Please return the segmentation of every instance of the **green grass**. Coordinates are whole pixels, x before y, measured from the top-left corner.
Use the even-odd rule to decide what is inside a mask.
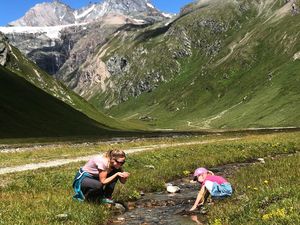
[[[200,141],[207,141],[211,140],[220,141],[225,138],[240,137],[240,134],[234,135],[225,134],[223,135],[219,135],[211,134],[213,135],[201,136],[196,136],[171,138],[137,139],[131,141],[120,143],[97,143],[96,141],[86,146],[84,145],[76,147],[71,143],[62,143],[56,146],[44,147],[40,147],[37,151],[34,147],[30,150],[33,145],[32,143],[27,146],[28,150],[22,152],[18,152],[4,153],[0,151],[0,163],[1,167],[7,167],[22,164],[42,162],[46,162],[52,160],[64,158],[73,158],[82,156],[86,156],[99,153],[100,152],[106,151],[112,148],[117,148],[124,149],[145,146],[164,144],[172,144],[189,142]]]
[[[83,156],[87,156],[106,151],[112,148],[126,149],[145,146],[165,144],[171,144],[195,142],[204,142],[208,141],[221,143],[226,142],[228,138],[239,138],[245,141],[249,139],[258,138],[259,136],[264,137],[265,140],[271,140],[278,135],[274,134],[268,134],[262,135],[256,133],[252,134],[245,132],[247,133],[236,133],[212,134],[197,136],[197,135],[168,138],[147,138],[135,139],[121,143],[104,143],[99,142],[95,139],[91,142],[87,139],[82,139],[80,143],[89,143],[89,145],[80,144],[76,146],[76,143],[68,142],[55,142],[55,146],[52,147],[50,142],[46,143],[50,146],[42,146],[37,149],[33,147],[40,144],[40,142],[27,144],[7,145],[15,148],[26,147],[27,150],[20,152],[0,152],[0,163],[1,167],[9,167],[23,164],[45,162],[64,158],[65,159],[70,159]],[[287,135],[281,135],[281,138],[294,136],[288,133]],[[55,140],[51,140],[53,145]],[[236,142],[233,140],[229,142]]]
[[[86,115],[78,111],[61,101],[36,87],[24,79],[9,71],[2,67],[0,67],[0,88],[1,92],[0,99],[1,104],[0,119],[1,123],[0,136],[2,138],[49,137],[70,136],[77,136],[81,135],[92,136],[109,134],[110,132],[108,128],[87,117]]]
[[[8,61],[5,66],[5,68],[1,67],[1,75],[5,73],[8,74],[8,71],[14,74],[13,76],[17,75],[23,78],[33,85],[59,100],[63,102],[76,110],[80,113],[84,114],[92,120],[98,121],[98,126],[106,127],[104,128],[109,129],[116,129],[120,130],[139,129],[136,125],[129,122],[120,123],[115,119],[104,114],[97,109],[92,105],[57,80],[52,77],[41,69],[34,63],[26,58],[19,50],[10,45],[11,51],[8,56]],[[54,106],[52,105],[43,104],[49,108]],[[7,93],[3,91],[0,95],[4,95]],[[7,46],[10,44],[4,42]],[[27,103],[30,107],[30,102]],[[16,111],[19,109],[13,109]],[[40,115],[41,118],[44,115]],[[82,135],[85,135],[83,131]],[[15,118],[19,119],[18,116]],[[22,103],[26,104],[26,102]]]
[[[298,174],[298,169],[300,165],[300,154],[298,154],[273,160],[268,159],[265,165],[256,165],[249,168],[244,168],[239,171],[230,178],[236,190],[232,198],[220,202],[209,208],[209,212],[208,217],[211,224],[292,224],[299,224],[300,222],[299,212],[300,208],[300,199],[299,188],[300,182]]]
[[[184,176],[183,171],[192,171],[199,166],[211,167],[236,162],[243,162],[262,157],[273,156],[280,154],[294,153],[300,150],[300,140],[299,133],[281,134],[266,136],[249,136],[248,140],[243,140],[232,143],[223,143],[170,148],[130,155],[124,168],[132,174],[126,186],[118,186],[114,196],[118,200],[126,201],[138,198],[141,190],[146,192],[163,190],[165,182]],[[72,192],[71,185],[74,174],[82,163],[77,163],[62,167],[22,173],[2,175],[1,179],[0,194],[1,224],[74,224],[100,224],[107,220],[110,211],[97,205],[81,204],[71,200]],[[284,196],[293,189],[292,180],[289,176],[284,176],[286,171],[297,179],[296,175],[300,157],[297,156],[298,163],[288,163],[289,159],[276,166],[271,166],[267,160],[266,166],[258,166],[261,177],[254,173],[252,168],[243,170],[230,179],[240,194],[246,193],[250,197],[261,199],[268,196]],[[258,188],[267,186],[259,185],[267,178],[271,187],[281,185],[267,193],[266,189],[260,193],[253,189],[247,189],[244,185],[257,185]],[[233,214],[237,211],[224,210],[223,214],[210,215],[209,219],[211,220],[227,218],[227,214]],[[277,213],[276,205],[265,208],[258,218],[266,214],[272,215]],[[249,208],[257,216],[256,204],[258,203],[255,198],[253,210],[251,202],[245,208],[245,214]],[[291,209],[288,199],[280,207],[285,209],[287,213],[299,208]],[[236,210],[237,204],[234,196],[232,202],[228,201],[226,207],[231,207]],[[66,212],[68,216],[63,222],[55,216]],[[238,217],[243,222],[254,217]],[[153,165],[155,169],[144,168],[149,164]],[[279,190],[282,185],[291,189]],[[214,206],[214,211],[218,207],[225,207],[222,203],[218,206]],[[292,199],[300,201],[298,197],[292,195]],[[293,219],[299,219],[298,214],[294,214]],[[270,217],[273,222],[279,219]],[[288,183],[284,184],[289,178]]]
[[[300,98],[299,86],[300,82],[300,60],[293,60],[293,55],[300,50],[298,31],[300,15],[295,16],[287,15],[275,23],[264,23],[267,18],[265,12],[257,18],[257,5],[252,1],[238,1],[242,5],[246,5],[248,9],[242,13],[237,10],[238,6],[220,2],[219,6],[211,6],[198,9],[176,20],[164,34],[147,37],[142,41],[136,41],[134,37],[150,33],[149,30],[155,30],[155,26],[128,32],[128,38],[122,42],[122,35],[116,37],[107,54],[103,59],[107,60],[110,56],[118,55],[127,57],[131,66],[129,72],[116,77],[114,81],[120,89],[115,90],[115,94],[109,93],[93,96],[91,103],[102,109],[106,100],[117,101],[123,96],[127,96],[128,100],[105,111],[122,120],[140,124],[148,129],[161,128],[169,128],[181,130],[193,130],[205,127],[218,128],[268,127],[281,126],[299,126]],[[140,81],[145,81],[146,74],[150,71],[158,72],[165,78],[166,82],[160,82],[158,87],[150,92],[145,92],[137,97],[130,97],[130,87],[128,79],[133,87]],[[191,42],[193,56],[176,59],[172,58],[173,52],[184,48],[182,38],[185,33]],[[208,26],[198,26],[206,19],[226,28],[224,32],[215,32]],[[211,45],[217,41],[221,42],[220,50],[215,56],[207,55],[206,45]],[[217,63],[229,54],[230,47],[237,44],[231,55],[222,63]],[[151,121],[142,121],[138,118],[142,116],[149,116],[155,119]],[[146,49],[148,53],[143,55],[137,53],[140,48]],[[283,5],[278,2],[271,10],[276,10]],[[248,33],[248,40],[244,39]],[[199,41],[204,44],[199,46]],[[179,73],[175,68],[180,68]],[[143,62],[143,66],[139,65]]]

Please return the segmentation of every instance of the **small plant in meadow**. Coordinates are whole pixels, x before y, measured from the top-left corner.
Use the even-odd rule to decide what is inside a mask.
[[[135,190],[134,190],[129,194],[128,198],[132,200],[135,200],[140,198],[141,196],[139,191]]]
[[[213,221],[212,225],[222,225],[222,220],[218,218],[217,218]]]
[[[262,216],[262,220],[270,220],[276,218],[285,218],[287,215],[287,213],[285,209],[283,208],[278,209],[273,210],[269,213],[265,214]]]
[[[187,170],[184,170],[183,173],[184,176],[189,176],[187,175],[191,174],[191,172]]]

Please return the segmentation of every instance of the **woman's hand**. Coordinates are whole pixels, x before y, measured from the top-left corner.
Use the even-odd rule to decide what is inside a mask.
[[[126,172],[118,172],[118,176],[120,176],[122,178],[128,178],[130,175],[130,173]]]
[[[119,172],[119,175],[120,179],[119,179],[122,184],[125,184],[127,180],[127,178],[131,175],[127,172]]]

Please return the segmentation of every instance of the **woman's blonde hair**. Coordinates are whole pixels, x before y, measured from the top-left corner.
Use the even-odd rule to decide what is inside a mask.
[[[105,156],[110,159],[126,158],[126,156],[124,152],[124,151],[117,149],[111,149],[113,150],[108,150],[110,151],[106,152]]]

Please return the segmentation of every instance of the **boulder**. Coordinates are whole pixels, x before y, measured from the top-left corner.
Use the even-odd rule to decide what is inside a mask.
[[[259,161],[259,162],[264,164],[265,162],[264,158],[258,158],[257,161]]]
[[[172,193],[176,193],[180,192],[180,188],[177,186],[173,186],[169,185],[168,187],[167,185],[167,192]]]

